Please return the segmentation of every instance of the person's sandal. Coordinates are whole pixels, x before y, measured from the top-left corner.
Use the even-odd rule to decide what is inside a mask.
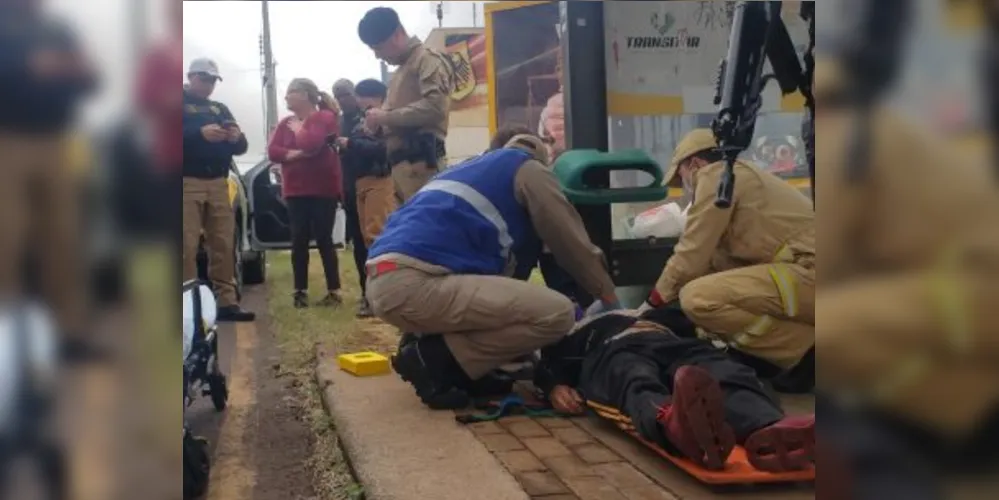
[[[324,307],[338,307],[343,304],[343,300],[338,293],[334,292],[328,292],[323,298],[316,303],[317,306]]]
[[[296,291],[293,296],[294,307],[298,309],[308,308],[309,307],[307,294],[303,291]]]

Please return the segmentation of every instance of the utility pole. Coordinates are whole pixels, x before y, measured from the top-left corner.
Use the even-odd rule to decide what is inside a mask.
[[[268,139],[271,133],[277,125],[278,119],[275,64],[273,59],[270,30],[268,0],[262,0],[262,10],[263,26],[261,40],[261,48],[263,60],[265,104],[265,121],[267,132]]]
[[[147,42],[148,22],[147,24],[148,10],[146,0],[136,0],[129,3],[130,7],[130,36],[132,48],[131,59],[132,63],[137,67],[141,64],[142,54],[146,48]]]
[[[477,6],[478,2],[472,2],[472,14],[473,20],[472,24],[473,28],[478,26],[477,25]]]
[[[380,61],[380,67],[381,79],[384,84],[387,85],[390,83],[389,72],[387,64],[383,61]]]

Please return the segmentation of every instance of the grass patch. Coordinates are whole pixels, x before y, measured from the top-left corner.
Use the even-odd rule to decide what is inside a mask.
[[[398,334],[396,329],[377,320],[357,320],[354,315],[360,296],[357,272],[351,253],[339,252],[340,271],[344,304],[339,308],[312,307],[300,310],[293,307],[292,298],[293,285],[290,252],[269,252],[267,284],[268,306],[272,327],[282,354],[282,370],[285,375],[293,377],[298,391],[296,395],[308,423],[315,436],[314,448],[306,464],[312,473],[317,495],[324,500],[357,500],[363,496],[363,491],[351,474],[337,436],[333,422],[324,408],[321,397],[321,391],[315,380],[315,350],[317,345],[330,346],[338,352],[365,350],[388,353],[397,345]],[[314,251],[310,258],[309,280],[312,302],[320,299],[325,292],[321,261]]]

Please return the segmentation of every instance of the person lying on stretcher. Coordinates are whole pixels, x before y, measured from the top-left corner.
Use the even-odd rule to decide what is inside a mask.
[[[814,450],[814,416],[788,417],[773,394],[765,388],[752,369],[735,361],[708,341],[696,338],[693,324],[678,310],[659,310],[640,316],[635,312],[616,311],[584,319],[562,341],[541,349],[541,358],[535,370],[535,384],[558,411],[580,413],[585,410],[584,399],[614,407],[630,418],[640,436],[658,445],[666,452],[685,457],[708,469],[721,470],[736,444],[743,446],[752,465],[762,471],[783,472],[804,469],[812,465]]]

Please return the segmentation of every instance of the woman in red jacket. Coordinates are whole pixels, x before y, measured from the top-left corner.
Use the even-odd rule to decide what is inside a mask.
[[[339,108],[331,96],[319,90],[315,83],[307,79],[299,78],[290,82],[286,96],[287,107],[293,114],[280,122],[273,133],[268,146],[268,155],[271,161],[281,164],[282,194],[288,208],[292,240],[292,264],[295,290],[293,297],[295,308],[308,307],[308,275],[310,240],[315,239],[324,268],[327,293],[318,305],[335,306],[341,305],[338,259],[332,238],[337,205],[342,195],[342,173],[338,155],[328,144],[329,138],[339,135]]]

